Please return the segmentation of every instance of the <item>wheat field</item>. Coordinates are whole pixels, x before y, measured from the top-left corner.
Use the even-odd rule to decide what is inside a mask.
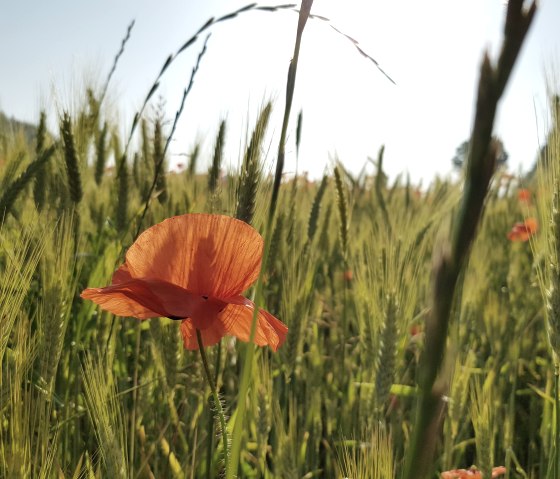
[[[225,171],[222,158],[229,124],[217,120],[212,158],[204,158],[198,143],[188,154],[188,162],[171,171],[167,168],[169,144],[185,102],[170,123],[164,113],[147,108],[168,65],[205,33],[203,29],[168,59],[133,122],[130,134],[123,136],[117,115],[104,103],[108,85],[86,88],[71,110],[45,111],[32,134],[4,127],[0,133],[0,478],[384,478],[488,477],[560,479],[560,113],[558,85],[552,85],[547,141],[532,172],[515,177],[498,164],[499,141],[491,135],[497,107],[537,5],[510,0],[500,59],[481,61],[475,116],[466,161],[459,181],[437,179],[421,188],[402,176],[389,180],[383,169],[383,147],[375,160],[376,174],[353,175],[339,159],[320,181],[282,175],[287,132],[295,132],[296,149],[306,129],[288,123],[303,32],[313,1],[302,1],[293,58],[288,71],[286,100],[264,103],[241,154],[240,169]],[[216,345],[185,350],[178,321],[167,317],[144,319],[116,316],[79,296],[85,288],[106,286],[140,233],[168,218],[189,213],[224,214],[249,224],[265,238],[260,277],[244,295],[288,325],[287,337],[276,352],[226,334]],[[265,139],[273,108],[285,111],[272,174],[266,168]],[[184,98],[188,95],[207,44],[203,44]],[[170,265],[180,256],[181,242],[167,253]],[[216,21],[233,20],[252,5]],[[441,473],[475,466],[470,472]],[[57,131],[46,128],[54,118]]]

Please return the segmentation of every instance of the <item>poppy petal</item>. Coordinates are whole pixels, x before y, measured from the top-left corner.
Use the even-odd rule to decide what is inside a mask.
[[[469,469],[458,469],[442,472],[440,476],[443,479],[481,479],[482,476],[480,471],[474,468]],[[500,476],[505,474],[507,470],[504,466],[500,466],[492,468],[492,478],[494,479]]]
[[[524,188],[518,191],[518,199],[522,202],[529,203],[531,199],[531,194],[529,190]]]
[[[161,316],[161,314],[153,311],[126,295],[125,291],[107,291],[107,288],[87,288],[80,295],[83,299],[88,299],[101,306],[105,310],[110,312],[118,316],[135,317],[139,319],[147,319]]]
[[[223,336],[227,334],[223,324],[219,321],[214,321],[211,327],[201,330],[202,341],[204,347],[217,344]],[[191,320],[184,320],[181,324],[181,332],[185,349],[196,350],[199,348],[196,333],[196,328]]]
[[[227,216],[203,214],[187,214],[170,218],[150,228],[140,235],[126,253],[126,262],[123,269],[117,275],[117,280],[128,274],[133,278],[152,278],[175,284],[193,293],[221,299],[237,295],[241,293],[257,280],[260,270],[264,242],[258,232],[246,223]]]
[[[227,299],[228,304],[224,310],[218,314],[218,318],[223,324],[228,334],[232,335],[245,342],[249,341],[251,326],[253,318],[254,304],[253,302],[241,296],[232,297]],[[259,309],[255,333],[254,342],[259,346],[269,345],[275,352],[284,343],[288,330],[287,326],[271,314],[263,309]]]
[[[538,228],[538,223],[536,219],[531,217],[532,218],[527,218],[524,223],[524,226],[528,232],[531,235],[537,232]]]
[[[81,293],[82,298],[91,300],[100,305],[103,309],[120,316],[132,316],[141,319],[164,316],[175,318],[197,317],[203,325],[201,315],[205,313],[206,300],[202,297],[191,293],[178,286],[163,281],[148,279],[133,279],[101,288],[88,288]]]
[[[524,242],[528,241],[532,233],[523,223],[517,223],[508,234],[508,239],[512,241],[519,241]]]
[[[492,471],[492,478],[496,478],[502,475],[506,474],[507,470],[506,467],[502,466],[497,466],[499,467],[494,467]]]
[[[112,283],[113,285],[126,282],[132,280],[133,278],[130,273],[128,269],[128,267],[126,263],[125,263],[119,267],[113,274],[112,279]]]

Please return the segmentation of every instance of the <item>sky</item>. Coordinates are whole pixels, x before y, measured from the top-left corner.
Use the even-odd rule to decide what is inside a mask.
[[[447,176],[456,147],[468,138],[472,122],[478,70],[485,48],[495,60],[498,54],[506,8],[503,0],[344,0],[315,0],[311,12],[331,21],[310,20],[304,32],[287,146],[286,174],[296,172],[295,137],[296,115],[303,110],[302,138],[297,170],[319,178],[337,157],[348,170],[358,173],[366,163],[369,172],[374,169],[368,158],[375,158],[381,145],[385,145],[385,167],[390,176],[409,173],[413,181],[428,184],[435,175]],[[118,119],[122,135],[126,137],[133,118],[169,54],[173,53],[211,17],[221,16],[247,4],[247,0],[132,0],[81,2],[68,0],[0,1],[0,110],[18,119],[36,123],[41,109],[45,108],[54,127],[62,110],[74,111],[83,99],[86,84],[103,85],[130,21],[136,21],[111,83],[106,105],[111,116]],[[268,100],[274,101],[266,145],[267,168],[272,169],[282,121],[287,70],[293,51],[298,14],[290,10],[273,12],[248,12],[211,28],[208,45],[171,146],[170,166],[183,161],[198,140],[204,154],[202,168],[207,168],[220,120],[227,119],[226,162],[231,169],[237,166],[260,107]],[[495,132],[503,140],[512,172],[530,169],[549,124],[547,85],[558,94],[560,90],[560,0],[540,0],[537,15],[498,110]],[[171,125],[204,37],[178,57],[166,72],[147,116],[161,103]],[[395,86],[331,25],[354,38],[396,82]],[[265,0],[260,5],[276,5]]]

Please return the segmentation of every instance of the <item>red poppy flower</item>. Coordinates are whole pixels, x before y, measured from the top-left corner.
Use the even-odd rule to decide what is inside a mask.
[[[414,337],[422,333],[423,331],[423,329],[422,325],[418,324],[413,324],[410,328],[410,336],[413,337]]]
[[[507,236],[509,240],[514,241],[520,241],[524,242],[528,241],[531,236],[537,232],[538,228],[538,221],[534,218],[528,218],[522,223],[516,223],[508,234]]]
[[[204,346],[214,345],[225,335],[233,335],[245,342],[249,338],[255,304],[241,295],[259,276],[263,250],[263,240],[259,233],[246,223],[226,216],[203,214],[187,214],[170,218],[150,228],[142,233],[126,253],[126,262],[114,272],[111,285],[103,288],[88,288],[82,292],[81,297],[93,301],[109,312],[121,316],[130,316],[142,319],[161,317],[182,320],[181,329],[185,348],[194,350],[198,348],[196,329],[200,330]],[[254,342],[260,346],[269,345],[275,352],[284,342],[288,329],[282,322],[263,309],[259,309]]]
[[[531,194],[529,190],[525,188],[521,189],[520,189],[518,193],[518,197],[519,201],[529,204],[531,200]]]
[[[447,471],[441,473],[441,479],[482,479],[482,475],[480,471],[473,467],[469,469],[459,469]],[[501,476],[506,473],[506,468],[502,466],[498,467],[494,467],[492,471],[492,478],[496,478]]]

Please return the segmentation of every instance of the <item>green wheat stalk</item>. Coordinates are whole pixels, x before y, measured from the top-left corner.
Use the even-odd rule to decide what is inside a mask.
[[[42,152],[41,156],[29,164],[25,170],[10,184],[6,188],[0,198],[0,219],[4,218],[5,214],[11,211],[18,197],[33,178],[40,174],[42,168],[48,161],[53,154],[56,148],[55,144],[51,146]]]
[[[433,454],[437,437],[437,427],[442,406],[441,397],[443,393],[441,384],[436,383],[443,361],[455,289],[462,269],[468,259],[470,249],[483,211],[484,201],[496,165],[497,145],[492,139],[492,130],[498,102],[503,92],[524,39],[536,11],[536,3],[532,3],[527,12],[523,10],[523,0],[511,0],[508,4],[503,47],[496,66],[492,66],[489,57],[485,53],[481,67],[475,118],[471,139],[463,196],[453,228],[450,247],[441,249],[435,259],[432,313],[426,325],[426,343],[422,359],[419,379],[420,393],[414,429],[406,459],[403,479],[426,478],[431,471]]]
[[[241,173],[239,180],[237,199],[237,209],[235,217],[251,225],[254,216],[257,191],[260,181],[261,172],[260,159],[262,145],[266,131],[272,108],[272,103],[268,102],[263,108],[260,113],[249,144],[245,153]]]
[[[296,79],[296,74],[302,35],[314,0],[302,0],[300,11],[293,57],[288,70],[286,97],[286,102],[282,127],[278,150],[276,169],[273,184],[267,223],[265,234],[270,234],[275,216],[281,180],[284,166],[285,146],[287,132]],[[232,436],[231,455],[231,462],[226,474],[226,479],[232,479],[237,474],[241,451],[242,434],[244,427],[246,405],[245,398],[249,389],[255,349],[253,342],[255,336],[258,307],[254,307],[253,317],[249,339],[249,344],[245,351],[238,396],[242,400],[238,402]],[[257,281],[256,290],[257,306],[261,300],[263,287],[262,276]],[[268,240],[265,244],[263,263],[267,265],[270,246]]]

